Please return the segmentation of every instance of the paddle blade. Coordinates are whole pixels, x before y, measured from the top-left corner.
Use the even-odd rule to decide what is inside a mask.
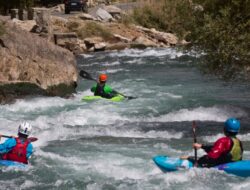
[[[96,80],[94,79],[93,79],[91,75],[87,72],[83,70],[81,70],[79,74],[80,76],[86,79],[91,80]]]
[[[34,137],[30,137],[27,139],[31,142],[34,142],[38,140],[38,138]]]
[[[127,96],[125,97],[129,100],[139,98],[137,97]]]

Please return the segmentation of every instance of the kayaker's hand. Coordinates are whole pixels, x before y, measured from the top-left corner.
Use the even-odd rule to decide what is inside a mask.
[[[203,146],[201,145],[203,144],[195,143],[193,145],[194,148],[199,149]]]
[[[186,160],[190,157],[188,156],[181,156],[180,159],[182,160]]]

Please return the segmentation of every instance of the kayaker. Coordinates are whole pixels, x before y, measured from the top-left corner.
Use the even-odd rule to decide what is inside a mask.
[[[238,134],[240,127],[240,123],[237,119],[233,118],[230,118],[225,121],[224,126],[224,131],[225,137],[223,137],[219,139],[212,145],[207,145],[196,143],[193,144],[193,147],[198,149],[203,148],[207,154],[198,159],[198,166],[203,167],[212,167],[221,164],[238,161],[242,160],[243,152],[243,147],[241,141],[235,136]],[[194,163],[194,158],[192,157],[186,157],[189,160]],[[185,159],[185,157],[182,157],[182,159]]]
[[[33,146],[29,140],[28,137],[30,135],[32,128],[32,127],[28,122],[24,122],[20,124],[18,130],[18,137],[15,137],[7,139],[4,143],[0,144],[0,154],[2,154],[1,159],[6,160],[14,161],[24,163],[24,164],[28,164],[28,160],[33,152]],[[0,133],[0,139],[2,135]]]
[[[107,78],[108,78],[106,74],[100,74],[99,77],[99,83],[98,83],[94,86],[91,88],[92,93],[93,91],[95,96],[100,96],[104,98],[110,99],[117,95],[117,91],[116,93],[110,86],[106,85]]]

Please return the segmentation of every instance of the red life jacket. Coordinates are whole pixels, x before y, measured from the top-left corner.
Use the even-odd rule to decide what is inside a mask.
[[[30,142],[29,140],[25,140],[25,141],[23,144],[19,138],[15,138],[16,142],[16,146],[15,147],[14,146],[12,150],[7,153],[3,155],[2,159],[5,160],[9,160],[19,162],[26,164],[28,164],[28,161],[26,156],[27,152],[27,147]]]

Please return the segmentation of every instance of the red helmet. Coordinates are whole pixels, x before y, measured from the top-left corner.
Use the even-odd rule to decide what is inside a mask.
[[[102,82],[106,82],[107,78],[107,75],[105,74],[100,74],[99,77],[99,81]]]

